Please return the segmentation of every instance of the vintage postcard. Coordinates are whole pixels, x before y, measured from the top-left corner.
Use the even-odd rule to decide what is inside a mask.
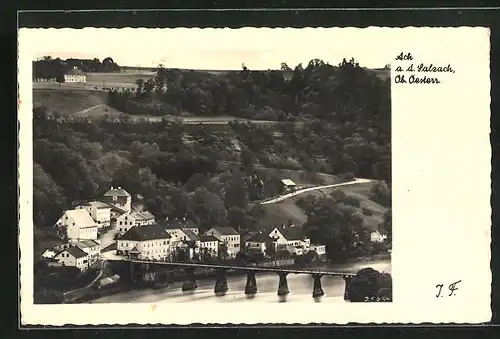
[[[444,28],[247,28],[235,29],[100,29],[19,29],[19,217],[21,323],[27,325],[226,324],[395,323],[477,323],[490,321],[491,276],[490,271],[490,100],[489,29],[480,27]]]

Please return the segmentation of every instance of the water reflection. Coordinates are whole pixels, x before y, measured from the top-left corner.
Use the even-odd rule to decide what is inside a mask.
[[[216,294],[214,292],[215,281],[211,279],[198,281],[198,289],[190,291],[181,291],[182,283],[175,283],[160,289],[152,289],[136,290],[103,297],[93,301],[93,303],[154,303],[201,302],[205,303],[251,302],[256,299],[261,302],[343,302],[345,283],[341,277],[323,276],[321,280],[324,297],[312,298],[313,286],[313,280],[311,275],[301,274],[289,274],[287,278],[289,294],[278,296],[279,276],[274,273],[256,273],[258,290],[257,294],[246,295],[244,291],[247,279],[245,275],[227,277],[229,291]],[[348,272],[354,272],[365,267],[371,267],[379,271],[391,272],[391,264],[389,260],[370,263],[362,263],[336,267],[337,269]]]

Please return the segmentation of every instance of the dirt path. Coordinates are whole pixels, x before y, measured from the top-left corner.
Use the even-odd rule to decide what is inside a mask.
[[[374,180],[368,179],[360,179],[358,178],[354,180],[349,182],[348,182],[337,184],[318,186],[311,187],[299,190],[296,191],[291,193],[285,194],[267,201],[261,202],[261,205],[276,203],[284,200],[290,198],[294,197],[303,193],[304,193],[315,190],[319,190],[327,188],[331,188],[351,185],[367,183],[372,181]]]

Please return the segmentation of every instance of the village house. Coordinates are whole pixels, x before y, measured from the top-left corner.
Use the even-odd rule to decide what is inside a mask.
[[[72,247],[77,247],[87,253],[90,265],[99,259],[100,253],[100,245],[98,241],[94,240],[84,239],[78,240],[70,240],[67,242],[62,242],[56,245],[52,248],[45,251],[42,255],[44,258],[51,259],[55,257],[59,253],[65,249]]]
[[[71,210],[66,210],[61,217],[54,226],[63,231],[63,235],[69,239],[97,239],[97,233],[98,227],[95,221],[91,217],[89,213],[84,209],[75,209]]]
[[[88,254],[77,246],[71,246],[67,248],[55,255],[54,259],[58,261],[62,266],[71,267],[75,267],[83,271],[87,269],[90,266],[89,261]]]
[[[132,227],[121,237],[117,241],[117,255],[129,255],[140,259],[159,260],[166,260],[170,258],[171,252],[171,237],[160,224],[156,224],[137,227]]]
[[[111,214],[111,209],[109,205],[105,203],[98,201],[91,201],[83,204],[75,208],[78,209],[85,209],[89,213],[92,218],[97,224],[98,228],[110,226]]]
[[[387,234],[378,230],[372,230],[370,234],[370,241],[374,243],[380,243],[384,242],[387,238]]]
[[[204,256],[217,257],[218,257],[218,252],[219,240],[213,236],[209,235],[204,235],[200,236],[200,254],[202,255],[202,259]]]
[[[151,225],[156,223],[154,215],[147,211],[139,212],[134,211],[130,213],[126,213],[121,215],[116,218],[116,228],[121,236],[125,233],[131,228],[135,226],[140,226]]]
[[[288,251],[293,254],[300,255],[308,252],[310,248],[310,239],[304,236],[300,227],[297,227],[293,225],[287,226],[283,225],[282,227],[276,228],[269,233],[269,237],[273,239],[272,240],[273,246],[275,251]]]
[[[309,250],[311,251],[315,251],[320,257],[325,255],[326,253],[326,246],[324,245],[315,244],[311,244]]]
[[[271,239],[266,234],[262,234],[258,233],[253,236],[247,240],[245,242],[245,248],[248,253],[255,253],[255,252],[264,254],[266,253],[267,245],[270,241]]]
[[[100,255],[100,243],[94,240],[85,239],[81,239],[77,241],[70,241],[71,245],[79,248],[85,252],[88,256],[89,264],[91,265],[99,259]]]
[[[128,212],[123,209],[118,207],[111,204],[107,204],[110,208],[110,217],[111,225],[112,227],[116,227],[117,218],[122,215],[127,213]]]
[[[171,237],[172,247],[174,248],[182,246],[182,241],[185,239],[186,235],[183,230],[190,231],[197,235],[199,234],[199,229],[194,222],[185,218],[179,218],[171,220],[167,218],[164,226],[166,231]]]
[[[123,210],[128,213],[130,213],[132,209],[132,199],[130,194],[124,189],[120,187],[115,188],[111,186],[111,189],[106,192],[102,198],[102,201],[106,203],[111,204]]]
[[[65,83],[86,83],[86,76],[78,67],[74,66],[73,68],[64,74],[64,79]]]
[[[234,228],[230,227],[216,227],[207,231],[205,235],[211,235],[218,239],[220,243],[224,243],[227,248],[227,253],[230,258],[234,258],[240,251],[240,236]],[[220,245],[219,250],[220,252]]]
[[[182,237],[182,248],[183,248],[188,251],[189,257],[191,260],[192,258],[195,253],[199,253],[201,244],[200,239],[200,238],[197,234],[190,230],[186,229],[182,229],[182,233],[184,234]]]

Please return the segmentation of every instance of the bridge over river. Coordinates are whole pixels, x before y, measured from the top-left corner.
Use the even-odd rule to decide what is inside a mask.
[[[226,270],[233,270],[246,272],[247,276],[245,291],[245,295],[255,295],[257,292],[257,286],[256,273],[261,272],[275,272],[279,277],[279,281],[277,291],[278,296],[283,296],[289,294],[287,278],[287,274],[304,274],[311,275],[313,280],[313,287],[312,296],[315,298],[325,295],[321,283],[321,276],[333,276],[342,277],[345,281],[345,286],[344,299],[348,299],[347,290],[347,286],[356,274],[351,272],[345,272],[284,267],[268,267],[253,265],[234,265],[198,263],[174,262],[156,261],[124,258],[118,261],[124,261],[130,263],[130,271],[132,282],[138,274],[154,270],[155,266],[169,266],[184,269],[187,277],[182,286],[183,291],[195,290],[198,287],[194,273],[195,268],[210,268],[215,270],[216,275],[214,291],[216,295],[222,295],[229,290],[226,275]]]

